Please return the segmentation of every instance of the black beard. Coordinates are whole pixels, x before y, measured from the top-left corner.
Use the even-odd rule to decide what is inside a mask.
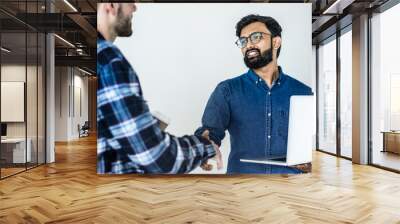
[[[121,8],[119,8],[118,13],[118,23],[115,28],[115,33],[116,31],[117,36],[122,37],[128,37],[132,35],[132,29],[131,18],[129,17],[124,18],[122,12]]]
[[[249,59],[247,55],[247,51],[245,54],[244,61],[247,67],[251,69],[257,69],[265,66],[269,64],[272,60],[272,48],[269,49],[261,53],[257,48],[259,55],[253,58]],[[251,49],[249,50],[253,50],[255,49]]]

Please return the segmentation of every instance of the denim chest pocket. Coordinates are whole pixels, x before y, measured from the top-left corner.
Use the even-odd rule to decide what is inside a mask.
[[[272,145],[272,153],[275,155],[281,155],[286,153],[287,140],[288,132],[288,111],[283,108],[279,109],[275,112],[276,114],[275,118],[278,120],[274,122],[276,125],[275,133],[276,135],[275,141]]]

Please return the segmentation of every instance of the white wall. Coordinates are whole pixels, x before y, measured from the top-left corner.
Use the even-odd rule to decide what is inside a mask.
[[[25,65],[13,64],[6,64],[1,66],[1,81],[4,82],[22,82],[26,83],[26,68],[29,72],[34,67],[30,66],[26,67]],[[25,136],[25,130],[23,130],[17,127],[24,127],[24,117],[23,117],[21,122],[7,122],[8,124],[8,129],[12,132],[10,133],[14,132],[14,136],[20,137]],[[1,110],[2,110],[2,114],[6,113],[10,113],[9,109],[11,108],[2,107]],[[24,116],[24,105],[21,109],[23,114],[21,115]],[[7,96],[1,96],[2,99],[7,98]],[[5,106],[3,101],[1,106]],[[22,96],[24,93],[24,91],[22,91]],[[4,120],[3,117],[2,120]]]
[[[35,67],[16,64],[6,64],[1,66],[1,81],[8,82],[6,81],[13,82],[26,82],[25,77],[26,79],[26,72],[27,70],[29,75],[33,71],[37,72]],[[26,123],[24,122],[7,122],[7,136],[10,137],[25,137],[25,129]],[[32,114],[28,114],[28,120],[31,121],[32,119],[30,115]],[[27,95],[29,97],[32,95],[37,96],[33,94],[35,93],[30,94],[29,91]],[[10,108],[1,108],[1,110],[7,110]],[[4,97],[3,95],[2,98]]]
[[[27,117],[20,122],[7,122],[7,137],[12,138],[19,138],[27,136],[31,145],[30,144],[32,161],[36,162],[36,158],[40,158],[39,159],[39,163],[44,163],[44,123],[45,125],[44,116],[44,98],[43,79],[42,66],[33,66],[29,65],[27,66],[14,63],[16,64],[3,64],[1,67],[2,82],[24,82],[26,85],[26,107],[23,105],[19,108],[5,107],[2,102],[3,107],[1,109],[3,113],[16,113],[11,110],[21,110],[19,111],[24,117],[25,111]],[[23,89],[19,90],[21,94],[25,94]],[[6,95],[2,95],[2,98],[6,97],[11,98]],[[22,99],[22,104],[24,103],[24,99]],[[2,94],[3,92],[6,89],[2,89]],[[39,153],[38,157],[36,153]]]
[[[67,67],[56,67],[55,96],[55,124],[56,128],[55,139],[57,141],[69,141],[78,138],[78,130],[77,128],[78,124],[83,125],[84,122],[88,120],[88,82],[87,77],[81,76],[84,74],[75,68]],[[79,89],[81,92],[81,103],[78,102]],[[82,114],[79,113],[79,103],[82,107]]]
[[[73,138],[77,138],[79,133],[78,132],[77,126],[78,124],[83,125],[85,121],[88,121],[88,79],[89,78],[81,76],[84,74],[80,72],[80,71],[75,69],[74,82],[74,96],[71,96],[74,98],[74,102],[75,106],[74,106],[73,110],[75,110],[75,113],[73,113],[72,126],[71,134]],[[80,109],[82,110],[80,114]]]
[[[13,64],[10,64],[6,65],[2,65],[1,68],[1,80],[4,81],[12,81],[25,82],[26,69],[25,65]],[[25,126],[26,126],[24,122],[10,122],[8,123],[7,124],[7,137],[25,137]],[[1,108],[1,110],[7,110],[7,108]]]
[[[7,82],[1,81],[1,108],[5,108],[1,110],[1,122],[25,122],[24,114],[25,90],[25,82]]]
[[[55,70],[55,113],[55,141],[65,141],[69,138],[67,136],[68,131],[67,128],[68,106],[68,86],[69,82],[68,75],[68,68],[66,67],[56,67]]]
[[[240,50],[234,43],[237,38],[235,34],[235,25],[243,17],[249,14],[256,14],[272,16],[280,23],[283,29],[282,36],[282,50],[278,61],[285,72],[313,87],[312,63],[311,58],[312,53],[311,40],[311,4],[214,4],[156,4],[147,3],[138,5],[138,9],[133,18],[133,35],[129,38],[120,38],[115,42],[130,62],[138,74],[143,88],[145,98],[149,103],[151,110],[157,110],[171,119],[171,124],[166,130],[176,135],[192,134],[200,124],[202,114],[206,103],[210,95],[218,83],[226,79],[237,76],[247,71]],[[225,164],[230,150],[229,143],[229,136],[227,136],[221,148]]]

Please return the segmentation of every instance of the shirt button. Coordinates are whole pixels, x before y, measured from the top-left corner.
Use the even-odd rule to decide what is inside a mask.
[[[269,134],[268,136],[269,140],[271,137]]]
[[[271,115],[271,113],[268,113],[268,117],[272,116]]]
[[[271,92],[268,92],[268,95],[271,95]]]

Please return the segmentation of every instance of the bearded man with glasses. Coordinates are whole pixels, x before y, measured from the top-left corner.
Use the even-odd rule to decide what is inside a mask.
[[[238,38],[236,44],[240,49],[244,58],[244,62],[249,69],[246,73],[234,78],[223,81],[218,85],[208,100],[202,119],[202,126],[196,130],[195,134],[199,136],[206,136],[220,146],[227,129],[230,135],[231,150],[228,160],[227,174],[239,173],[285,174],[294,173],[301,173],[309,170],[309,166],[289,167],[272,165],[240,162],[241,158],[269,157],[286,155],[287,145],[290,96],[295,95],[312,95],[311,88],[283,72],[282,68],[276,63],[280,53],[282,41],[281,36],[282,29],[278,22],[270,16],[248,15],[240,20],[236,26],[236,34]]]

